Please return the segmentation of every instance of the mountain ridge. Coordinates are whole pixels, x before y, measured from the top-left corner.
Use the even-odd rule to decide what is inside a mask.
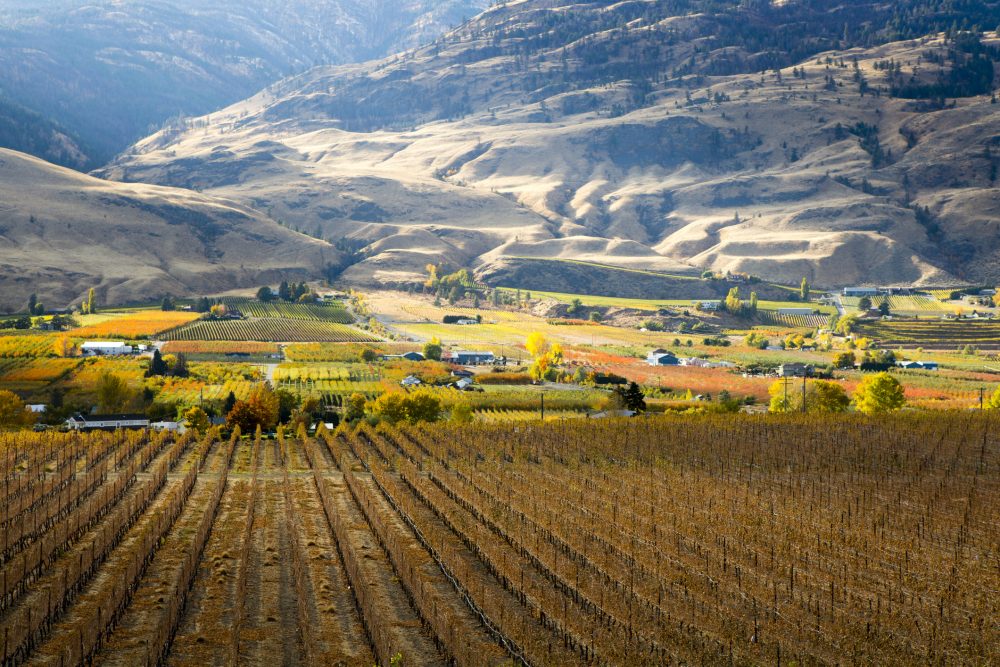
[[[430,45],[368,64],[311,70],[203,119],[148,137],[99,173],[107,177],[193,187],[248,202],[273,216],[331,239],[346,237],[370,244],[367,258],[344,275],[359,282],[417,280],[430,255],[450,265],[486,269],[506,244],[567,257],[601,243],[634,242],[606,254],[607,261],[627,265],[678,263],[694,268],[753,273],[778,282],[796,283],[804,276],[820,286],[856,283],[929,284],[1000,280],[1000,248],[984,230],[1000,216],[993,139],[998,107],[991,101],[993,63],[1000,52],[996,34],[955,31],[887,42],[899,29],[861,30],[864,8],[885,12],[873,3],[854,3],[843,50],[819,52],[793,62],[771,50],[784,39],[783,24],[747,29],[757,53],[708,34],[733,18],[731,13],[671,15],[665,5],[704,6],[711,3],[583,2],[528,0],[493,8]],[[918,14],[934,2],[908,2],[918,25],[947,23],[948,13]],[[788,54],[827,45],[829,28],[789,45]],[[752,12],[798,20],[795,3],[780,9],[749,2]],[[788,63],[780,70],[741,72],[762,60]],[[806,16],[824,8],[840,13],[836,2],[801,3]],[[353,213],[358,206],[378,214],[363,221]]]

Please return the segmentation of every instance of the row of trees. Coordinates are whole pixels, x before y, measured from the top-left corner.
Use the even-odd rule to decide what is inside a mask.
[[[256,297],[262,302],[270,302],[275,300],[279,300],[292,303],[309,301],[315,298],[312,291],[305,282],[293,283],[282,281],[279,286],[277,293],[272,290],[270,286],[261,287],[258,291]]]
[[[853,405],[860,412],[870,415],[884,414],[898,410],[906,405],[905,390],[899,381],[886,372],[865,376],[850,398],[842,386],[834,382],[822,380],[803,381],[804,385],[800,388],[792,379],[786,378],[773,383],[769,389],[770,399],[769,412],[774,413],[807,412],[814,413],[834,413],[845,412]],[[1000,389],[994,397],[1000,404]]]

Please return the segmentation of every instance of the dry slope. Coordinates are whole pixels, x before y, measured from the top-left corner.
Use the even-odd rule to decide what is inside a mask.
[[[330,245],[283,228],[259,213],[230,201],[167,187],[105,182],[17,152],[0,149],[0,309],[21,308],[30,293],[36,293],[49,306],[62,306],[83,295],[89,287],[96,287],[101,301],[121,302],[172,294],[187,294],[251,286],[280,277],[315,277],[341,257]]]
[[[859,282],[921,284],[1000,280],[1000,194],[995,186],[1000,153],[1000,106],[991,103],[992,72],[1000,41],[993,33],[941,34],[856,47],[849,44],[876,40],[851,37],[841,49],[827,31],[784,52],[767,50],[791,30],[814,30],[797,12],[827,7],[814,23],[822,27],[844,18],[836,33],[860,27],[868,2],[848,6],[822,2],[746,11],[747,28],[727,31],[726,15],[682,14],[664,4],[528,0],[495,7],[432,45],[367,65],[315,69],[222,111],[143,140],[101,173],[112,178],[194,187],[252,204],[274,217],[328,239],[349,236],[369,245],[367,259],[346,273],[352,280],[381,282],[413,279],[429,259],[483,268],[506,257],[563,257],[660,270],[706,268],[752,272],[771,280],[832,286]],[[759,53],[722,38],[750,34],[760,37]]]

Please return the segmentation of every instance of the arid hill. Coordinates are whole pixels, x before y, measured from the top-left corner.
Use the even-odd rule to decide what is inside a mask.
[[[995,188],[1000,151],[1000,108],[990,99],[1000,41],[993,33],[939,33],[902,40],[898,28],[862,31],[864,16],[894,25],[882,4],[821,2],[712,13],[684,13],[670,7],[700,3],[590,2],[568,5],[550,0],[523,0],[494,8],[431,45],[366,65],[314,69],[221,111],[141,141],[101,174],[110,178],[192,187],[253,205],[286,224],[326,239],[350,238],[367,247],[365,260],[346,273],[351,280],[393,282],[415,277],[429,260],[483,268],[505,256],[578,258],[638,268],[746,271],[772,280],[833,286],[859,282],[921,284],[1000,280],[1000,192]],[[911,32],[933,28],[949,17],[944,10],[920,14],[931,2],[912,2]]]
[[[0,311],[21,309],[32,292],[50,307],[62,307],[82,297],[91,286],[96,288],[99,301],[119,303],[160,297],[168,294],[185,295],[256,286],[270,280],[315,278],[340,261],[341,255],[328,244],[282,228],[264,216],[237,203],[188,191],[150,185],[110,183],[74,172],[17,152],[0,149]]]

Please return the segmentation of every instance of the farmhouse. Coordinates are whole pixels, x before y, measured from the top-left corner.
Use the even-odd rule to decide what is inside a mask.
[[[418,352],[411,351],[403,354],[395,355],[382,355],[381,359],[386,361],[399,359],[417,362],[421,362],[425,360],[424,355]]]
[[[171,421],[162,421],[158,422],[154,422],[150,424],[150,428],[155,431],[161,431],[172,432],[181,434],[185,433],[187,429],[183,422]]]
[[[495,362],[495,356],[492,352],[476,351],[463,351],[459,350],[452,353],[450,360],[459,365],[472,365],[489,364]]]
[[[779,366],[778,373],[780,377],[806,377],[812,374],[813,370],[813,367],[809,365],[801,363],[787,363]]]
[[[99,341],[90,341],[82,344],[80,348],[82,356],[86,357],[91,356],[110,356],[129,355],[133,353],[133,347],[128,345],[123,342]]]
[[[74,415],[64,423],[68,429],[82,431],[128,429],[132,430],[149,428],[150,424],[149,419],[144,415],[139,414],[97,415],[83,415],[78,413]]]
[[[920,370],[937,371],[939,367],[938,362],[920,361],[901,361],[896,364],[901,368],[913,370]]]
[[[721,306],[721,301],[715,300],[706,300],[704,301],[698,301],[694,302],[694,305],[697,309],[708,312],[714,312],[720,310]]]
[[[652,366],[679,365],[679,360],[674,353],[660,349],[649,353],[647,357],[647,363]]]

